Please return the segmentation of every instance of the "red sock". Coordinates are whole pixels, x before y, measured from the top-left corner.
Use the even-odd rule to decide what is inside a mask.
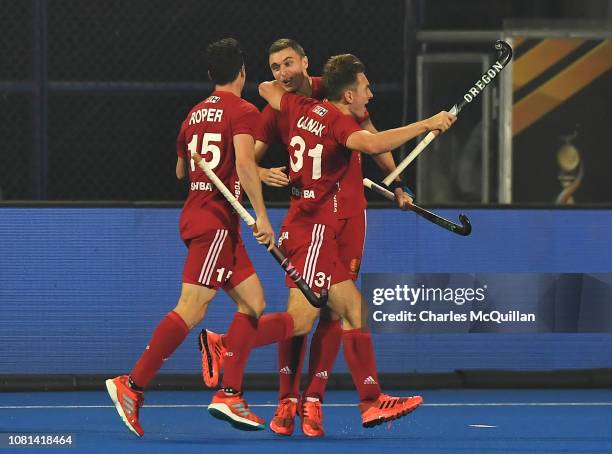
[[[378,381],[375,363],[375,357],[370,333],[366,332],[361,329],[344,330],[343,335],[344,352],[346,361],[351,373],[352,378],[359,395],[361,401],[369,401],[374,400],[381,394],[381,390]]]
[[[292,337],[294,326],[293,319],[289,313],[285,312],[279,312],[266,315],[260,317],[255,342],[253,347],[257,347],[279,342]]]
[[[278,313],[266,314],[259,318],[258,325],[257,334],[255,338],[255,342],[253,348],[280,342],[291,338],[293,331],[293,318],[286,312],[280,312]],[[224,334],[221,339],[223,347],[227,347],[227,334]]]
[[[300,398],[300,382],[301,374],[306,348],[306,344],[307,336],[297,336],[285,340],[278,343],[279,383],[280,381],[279,394],[279,400],[290,397],[296,398]]]
[[[332,320],[320,319],[316,330],[311,341],[309,364],[309,368],[308,385],[305,392],[305,397],[316,397],[322,402],[329,375],[331,375],[332,369],[340,347],[343,332],[340,320]]]
[[[258,325],[258,320],[254,317],[242,313],[236,312],[227,334],[225,342],[227,349],[227,354],[224,365],[224,370],[222,384],[222,388],[231,388],[236,391],[242,390],[242,382],[244,370],[255,339]]]
[[[189,332],[189,328],[181,317],[172,310],[163,318],[157,326],[144,352],[135,364],[130,376],[133,382],[139,387],[144,389],[149,383],[161,367],[164,361],[169,358],[176,349],[184,340],[187,336]]]

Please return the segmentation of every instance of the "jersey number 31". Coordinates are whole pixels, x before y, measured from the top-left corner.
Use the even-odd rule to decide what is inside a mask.
[[[290,159],[291,170],[297,174],[303,166],[303,155],[306,148],[306,144],[303,138],[299,136],[295,136],[290,140],[290,145],[293,149],[293,155]],[[308,156],[313,158],[312,173],[312,179],[316,180],[321,178],[321,164],[323,148],[322,143],[307,151]],[[295,156],[295,162],[293,158]]]

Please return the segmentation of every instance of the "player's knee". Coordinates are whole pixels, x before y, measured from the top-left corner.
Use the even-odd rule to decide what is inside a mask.
[[[265,309],[266,305],[264,298],[255,298],[246,302],[242,301],[237,303],[237,307],[239,312],[247,314],[253,317],[258,318],[262,315]]]
[[[358,305],[354,305],[354,306],[347,308],[342,317],[343,321],[343,325],[344,329],[358,329],[364,327],[362,316],[362,311]]]
[[[190,329],[200,323],[203,319],[208,307],[210,301],[195,297],[194,295],[182,294],[174,310],[183,319]]]
[[[187,324],[190,330],[201,323],[204,318],[204,311],[200,312],[202,313],[195,313],[191,314],[191,318],[187,321],[186,319],[186,324]]]
[[[266,308],[266,304],[265,300],[262,299],[255,308],[257,317],[259,318],[264,312]]]

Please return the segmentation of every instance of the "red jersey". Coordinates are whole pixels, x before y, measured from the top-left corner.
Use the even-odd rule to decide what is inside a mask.
[[[353,151],[349,164],[349,168],[340,182],[338,197],[339,202],[337,215],[339,219],[349,218],[362,212],[366,207],[366,201],[363,192],[363,176],[361,162],[361,153]],[[287,147],[289,132],[289,122],[287,117],[268,105],[263,109],[256,133],[255,139],[269,144],[275,141],[280,141]],[[310,77],[312,91],[311,98],[322,100],[324,96],[324,88],[321,77]],[[366,114],[360,123],[366,120],[370,116],[366,110]]]
[[[353,116],[341,113],[333,104],[326,101],[319,101],[287,92],[281,99],[281,113],[287,117],[289,124],[289,140],[288,149],[290,161],[289,177],[291,189],[291,205],[284,223],[303,222],[336,225],[339,201],[336,196],[339,182],[346,172],[352,152],[346,148],[346,141],[351,134],[362,129]],[[360,192],[363,197],[363,188]]]
[[[363,174],[361,160],[361,153],[353,150],[351,154],[348,168],[339,184],[337,197],[339,202],[337,215],[338,219],[347,219],[359,215],[363,216],[363,212],[367,205],[364,193],[363,180]]]
[[[288,118],[280,112],[268,105],[263,109],[255,136],[255,139],[268,144],[279,141],[286,146],[288,144],[289,126]],[[310,77],[312,93],[310,97],[319,100],[323,99],[324,95],[324,89],[321,77]]]
[[[182,124],[177,140],[177,155],[189,161],[189,171],[190,189],[180,216],[180,234],[184,241],[201,235],[207,231],[220,228],[238,232],[239,222],[238,215],[233,211],[232,207],[209,179],[190,157],[193,151],[200,153],[210,167],[224,184],[234,193],[237,199],[241,200],[242,192],[235,165],[234,134],[248,134],[254,136],[260,113],[255,106],[230,92],[222,91],[214,91],[208,98],[193,107]]]

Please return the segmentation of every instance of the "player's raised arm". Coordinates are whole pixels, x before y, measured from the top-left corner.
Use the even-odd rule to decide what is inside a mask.
[[[347,140],[346,144],[348,148],[372,155],[384,153],[396,148],[402,145],[406,142],[420,135],[432,130],[440,130],[443,132],[449,129],[456,119],[456,117],[448,112],[443,111],[430,118],[401,127],[375,133],[363,130],[351,134]]]
[[[372,156],[377,165],[379,166],[385,175],[387,175],[393,171],[396,167],[395,162],[391,153],[381,153],[383,154],[374,155]],[[361,127],[365,130],[375,134],[379,132],[374,125],[369,117],[361,122]]]
[[[366,106],[373,97],[369,82],[365,74],[365,67],[359,59],[350,53],[331,57],[325,65],[323,75],[328,100],[342,112],[351,115],[355,118],[363,118],[367,111]],[[376,133],[372,133],[362,129],[349,135],[344,141],[347,148],[369,154],[379,154],[387,152],[428,131],[438,129],[445,132],[457,118],[453,115],[443,111],[428,119],[398,128]]]
[[[275,110],[281,110],[281,100],[286,91],[279,85],[277,81],[267,81],[269,82],[264,82],[259,85],[259,93],[261,97],[265,99],[268,104]]]
[[[387,175],[396,169],[396,165],[392,153],[381,153],[383,154],[372,155],[372,157],[379,167]],[[397,205],[400,209],[405,210],[409,209],[409,205],[413,203],[413,199],[411,195],[405,191],[403,185],[393,189],[393,191]],[[379,133],[369,117],[361,123],[362,128],[374,134]],[[395,181],[399,184],[401,181],[399,175]]]

